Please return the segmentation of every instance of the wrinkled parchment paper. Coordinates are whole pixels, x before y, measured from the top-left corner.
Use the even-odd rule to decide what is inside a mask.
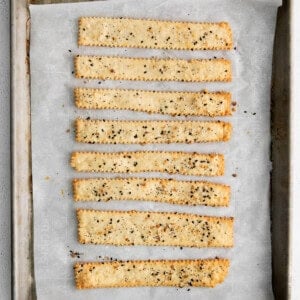
[[[34,210],[34,264],[38,299],[167,299],[272,299],[269,199],[269,174],[271,167],[269,158],[270,136],[270,86],[272,49],[278,1],[244,1],[150,0],[109,0],[91,3],[31,6],[31,76],[32,152]],[[75,143],[73,123],[76,117],[84,117],[116,119],[202,119],[195,117],[172,117],[125,111],[92,111],[75,109],[72,91],[74,86],[171,90],[227,90],[233,93],[233,101],[237,102],[236,111],[232,117],[219,118],[233,123],[233,135],[230,142],[217,144],[124,145],[87,145]],[[104,203],[74,203],[72,198],[71,179],[77,177],[107,176],[112,177],[121,175],[76,173],[69,165],[70,153],[76,150],[107,151],[138,150],[174,150],[224,153],[226,161],[226,175],[218,178],[207,178],[150,173],[137,174],[142,177],[151,176],[182,179],[203,179],[232,185],[231,203],[229,208],[188,207],[148,202],[126,201],[112,201]],[[173,211],[235,217],[235,247],[231,249],[181,249],[174,247],[121,247],[90,245],[81,245],[77,242],[75,210],[79,207],[99,209]],[[77,20],[79,16],[118,16],[155,18],[175,20],[208,21],[228,21],[232,25],[235,51],[173,51],[117,48],[77,47]],[[200,288],[130,288],[83,290],[75,290],[72,266],[75,261],[94,261],[111,258],[116,259],[169,259],[206,258],[215,256],[231,258],[231,265],[229,275],[225,282],[213,289]],[[233,82],[229,83],[144,82],[76,80],[73,74],[73,55],[86,54],[191,58],[222,57],[231,58],[233,65]]]

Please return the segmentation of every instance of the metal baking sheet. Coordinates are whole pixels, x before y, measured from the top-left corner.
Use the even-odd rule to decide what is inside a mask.
[[[21,1],[17,1],[13,4],[12,13],[12,19],[13,23],[12,32],[12,47],[13,59],[12,64],[12,97],[13,125],[12,140],[14,152],[13,157],[13,208],[14,242],[13,248],[14,270],[14,294],[16,299],[30,299],[35,298],[32,245],[33,241],[32,232],[32,209],[31,186],[30,121],[30,114],[29,79],[28,73],[29,69],[28,60],[28,31],[24,30],[30,26],[26,4]],[[276,274],[277,259],[288,252],[281,252],[286,249],[277,248],[280,252],[278,257],[275,256],[276,250],[274,252],[275,243],[273,243],[273,280],[277,280],[282,273],[282,269]],[[288,275],[285,281],[280,280],[280,285],[276,284],[275,295],[280,289],[282,295],[287,295]],[[276,231],[274,226],[277,221],[273,217],[273,237],[279,239],[278,234],[284,239],[287,239],[288,235],[282,233],[282,224],[280,227],[280,232]],[[272,199],[272,214],[276,213],[276,200]],[[273,157],[278,149],[274,149],[274,141],[279,142],[273,132]],[[280,96],[279,91],[275,92],[273,88],[272,98],[275,99]],[[273,128],[277,126],[277,120],[273,110]],[[273,174],[277,172],[277,165],[273,158],[274,167]],[[285,130],[288,128],[280,123],[280,130]],[[277,66],[276,51],[274,57],[274,66]],[[288,214],[283,215],[281,210],[284,220],[287,220]],[[273,77],[276,83],[276,73]],[[278,111],[283,111],[279,107]],[[284,245],[288,245],[286,240]],[[283,8],[287,10],[288,6]],[[281,297],[277,299],[286,299]],[[20,22],[19,26],[16,22]]]

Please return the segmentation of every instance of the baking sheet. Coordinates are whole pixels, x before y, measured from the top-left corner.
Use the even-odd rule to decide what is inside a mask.
[[[269,174],[271,167],[269,159],[270,137],[270,91],[272,48],[278,0],[271,3],[259,1],[202,1],[192,0],[184,1],[109,0],[104,2],[35,6],[31,6],[31,85],[33,186],[34,208],[34,238],[35,274],[38,299],[84,299],[130,299],[134,297],[149,299],[254,299],[272,299],[271,280],[271,257],[269,203]],[[159,89],[164,90],[230,90],[237,105],[237,110],[232,117],[218,118],[232,122],[234,131],[230,142],[217,144],[169,145],[82,145],[74,142],[73,121],[78,117],[121,119],[172,119],[203,120],[208,118],[187,117],[171,117],[124,111],[88,111],[76,109],[73,102],[72,90],[74,86]],[[225,153],[226,173],[223,177],[208,179],[231,185],[233,191],[230,208],[186,207],[157,203],[129,201],[114,201],[103,203],[74,203],[72,199],[71,181],[73,177],[117,176],[113,174],[78,174],[69,167],[70,152],[77,150],[104,151],[151,150],[171,150]],[[128,209],[189,212],[211,215],[235,216],[235,247],[231,249],[182,249],[171,247],[119,247],[92,245],[81,245],[77,242],[75,210],[79,207],[124,210]],[[170,51],[137,49],[77,47],[77,17],[82,16],[124,16],[199,21],[229,21],[233,29],[235,50],[230,52],[222,51]],[[230,274],[225,282],[214,289],[196,288],[155,288],[105,289],[77,291],[74,286],[72,266],[75,261],[85,261],[105,259],[159,259],[202,258],[215,256],[231,258]],[[223,57],[230,58],[233,63],[233,83],[140,82],[79,80],[73,78],[73,55],[84,54],[192,58]],[[183,179],[204,179],[208,178],[151,173],[138,175]],[[78,252],[79,259],[73,252]]]

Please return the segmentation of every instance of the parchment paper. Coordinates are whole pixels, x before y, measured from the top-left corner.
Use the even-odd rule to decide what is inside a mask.
[[[32,154],[34,213],[34,264],[38,299],[209,299],[272,299],[269,200],[269,173],[272,167],[269,158],[270,136],[270,88],[272,49],[278,1],[218,1],[176,0],[172,1],[152,0],[109,0],[91,3],[31,6],[31,52]],[[206,119],[173,117],[125,111],[89,111],[75,109],[71,90],[76,86],[156,89],[161,90],[227,90],[232,92],[237,110],[232,117],[222,118],[231,122],[234,130],[232,138],[228,143],[181,145],[87,145],[75,143],[73,123],[76,117],[84,117],[116,119]],[[151,173],[137,174],[142,177],[149,176],[183,179],[203,179],[232,185],[231,203],[229,208],[187,207],[148,202],[126,201],[112,201],[104,203],[74,203],[72,199],[71,180],[76,177],[117,176],[113,174],[92,174],[76,173],[69,165],[70,153],[76,150],[107,151],[138,150],[171,150],[225,153],[226,175],[218,178],[205,178]],[[75,209],[79,207],[99,209],[173,211],[235,217],[235,247],[231,249],[182,249],[171,247],[124,247],[81,245],[77,243]],[[77,20],[78,16],[117,16],[157,18],[175,20],[210,21],[228,21],[232,25],[235,51],[167,51],[159,50],[77,47]],[[213,289],[201,288],[130,288],[83,290],[75,290],[72,266],[75,261],[92,261],[110,258],[117,259],[165,259],[206,258],[215,256],[231,258],[231,265],[229,275],[225,282]],[[233,83],[130,82],[126,81],[101,81],[75,80],[73,74],[73,56],[78,53],[83,54],[174,57],[185,58],[225,57],[231,59],[233,64]],[[78,257],[70,251],[79,252]]]

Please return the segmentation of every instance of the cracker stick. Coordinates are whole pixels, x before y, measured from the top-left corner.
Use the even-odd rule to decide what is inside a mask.
[[[180,50],[227,50],[232,49],[232,34],[230,26],[227,22],[211,23],[187,22],[165,21],[157,20],[119,18],[90,17],[80,17],[79,24],[78,45],[83,46],[127,47],[144,48],[169,49]]]
[[[176,260],[137,260],[123,261],[101,262],[75,263],[74,268],[74,275],[77,289],[98,288],[128,287],[147,286],[155,287],[160,286],[191,287],[189,286],[200,287],[214,287],[218,284],[222,283],[228,274],[230,263],[228,259],[215,258],[215,259]]]
[[[138,151],[136,152],[73,152],[71,158],[71,166],[76,170],[82,172],[102,172],[125,173],[152,172],[163,172],[171,174],[176,174],[203,176],[220,176],[224,174],[224,156],[220,154],[204,154],[188,152],[174,152],[152,151]]]
[[[183,81],[190,82],[213,81],[231,81],[231,65],[230,61],[222,58],[216,59],[192,59],[188,60],[180,59],[139,58],[112,56],[114,57],[104,56],[83,56],[77,55],[74,62],[75,66],[75,76],[78,78],[99,79],[124,80],[162,81]]]
[[[91,178],[87,179],[73,179],[73,193],[75,201],[98,201],[121,200],[151,201],[185,205],[228,206],[230,197],[230,187],[225,185],[208,182],[198,181],[182,181],[171,179],[147,178]]]
[[[233,218],[227,217],[211,217],[185,213],[157,212],[125,211],[111,211],[93,210],[77,209],[78,231],[78,239],[81,244],[97,244],[121,246],[143,245],[150,246],[168,246],[201,247],[233,247]]]
[[[174,143],[190,143],[213,142],[229,141],[232,127],[230,123],[217,121],[216,122],[182,121],[126,121],[104,120],[77,119],[75,124],[76,132],[76,141],[78,142],[94,144],[95,143],[108,144],[141,144]]]
[[[115,89],[103,89],[81,88],[75,88],[74,93],[75,103],[78,108],[89,109],[113,109],[138,111],[152,113],[169,114],[174,116],[178,115],[189,116],[209,116],[213,117],[218,116],[224,116],[231,115],[231,94],[227,92],[206,92],[208,91],[194,92],[158,91],[137,90]]]

